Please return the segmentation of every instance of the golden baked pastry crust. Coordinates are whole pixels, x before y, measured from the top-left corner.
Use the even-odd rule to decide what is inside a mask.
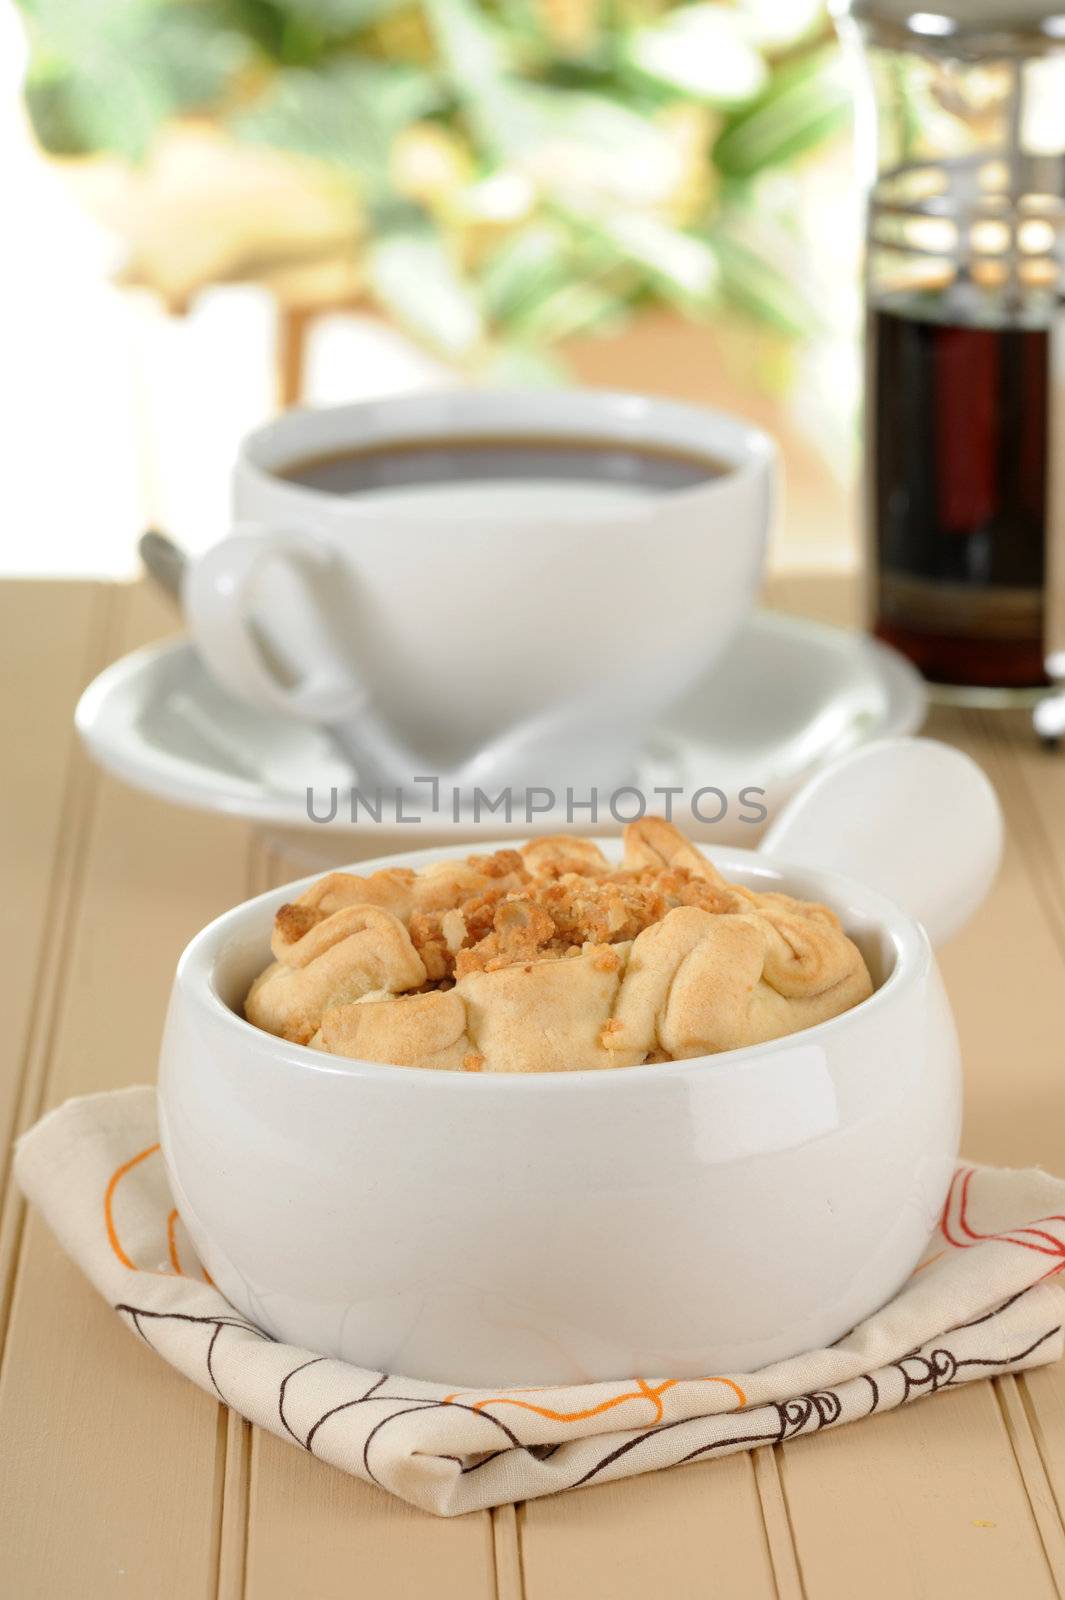
[[[625,828],[623,860],[615,869],[593,843],[566,837],[534,839],[521,850],[438,863],[421,873],[389,868],[366,877],[332,872],[277,914],[272,942],[275,960],[254,982],[244,1003],[247,1019],[271,1032],[334,1054],[401,1065],[473,1071],[540,1072],[622,1066],[715,1053],[790,1034],[843,1012],[871,994],[872,984],[862,955],[827,907],[727,883],[708,859],[664,819],[644,819]]]

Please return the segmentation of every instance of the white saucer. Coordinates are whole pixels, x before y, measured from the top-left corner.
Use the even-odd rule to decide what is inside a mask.
[[[827,759],[871,738],[913,733],[924,719],[928,699],[920,675],[896,652],[862,635],[769,612],[757,612],[716,667],[665,718],[646,748],[633,783],[649,797],[648,810],[663,808],[651,795],[654,788],[679,787],[672,816],[687,833],[722,843],[750,843],[758,830],[741,819],[740,790],[762,789],[769,818],[808,773]],[[379,823],[363,811],[352,823],[348,795],[358,781],[354,767],[325,731],[253,708],[216,686],[186,640],[173,640],[136,651],[108,667],[85,691],[76,710],[77,729],[97,762],[129,783],[178,804],[331,835],[355,832],[415,840],[430,833],[457,839],[509,831],[501,813],[487,812],[477,822],[468,804],[455,811],[452,792],[444,787],[435,811],[427,789],[423,806],[407,800],[401,818],[387,799]],[[603,795],[597,826],[584,808],[568,819],[562,807],[527,818],[517,806],[509,830],[516,834],[573,828],[582,832],[617,831]],[[690,810],[689,797],[712,785],[728,798],[729,810],[722,820],[702,825]],[[338,815],[328,824],[310,821],[307,788],[315,790],[318,815],[328,812],[331,788],[339,790]],[[699,802],[700,812],[711,817],[721,806],[712,796]]]

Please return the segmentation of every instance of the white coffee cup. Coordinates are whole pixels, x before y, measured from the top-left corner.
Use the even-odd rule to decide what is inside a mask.
[[[449,392],[289,413],[251,434],[240,451],[234,478],[235,529],[188,570],[183,598],[194,641],[211,672],[226,688],[250,702],[311,721],[343,726],[347,745],[366,757],[365,775],[404,783],[417,773],[546,785],[623,782],[655,718],[706,670],[729,642],[751,606],[762,569],[775,474],[776,450],[768,435],[733,417],[673,402],[606,391]],[[345,495],[296,483],[284,471],[308,459],[406,441],[463,438],[589,439],[706,457],[719,472],[689,487],[656,494],[615,483],[469,482]]]

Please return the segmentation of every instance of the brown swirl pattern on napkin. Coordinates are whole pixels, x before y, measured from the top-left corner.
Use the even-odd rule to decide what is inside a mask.
[[[231,1306],[203,1273],[169,1194],[157,1139],[154,1090],[145,1087],[73,1100],[48,1116],[20,1142],[16,1172],[26,1194],[40,1207],[63,1246],[146,1345],[250,1421],[428,1511],[452,1515],[819,1432],[982,1377],[1059,1358],[1065,1300],[1058,1275],[1065,1266],[1065,1183],[1042,1172],[959,1167],[926,1256],[891,1304],[833,1344],[750,1374],[719,1374],[696,1380],[644,1376],[550,1390],[465,1390],[370,1370],[280,1343]]]

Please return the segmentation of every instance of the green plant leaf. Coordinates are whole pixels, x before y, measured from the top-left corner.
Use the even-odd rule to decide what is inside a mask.
[[[284,0],[278,9],[310,24],[327,37],[350,36],[386,16],[409,6],[411,0]]]
[[[541,221],[499,248],[486,265],[481,280],[483,303],[492,320],[510,339],[527,347],[550,344],[574,334],[616,323],[625,310],[636,286],[635,276],[624,256],[609,241],[586,228],[575,228],[563,217]]]
[[[765,62],[747,38],[741,15],[733,8],[704,0],[665,12],[656,23],[635,29],[624,47],[625,58],[636,71],[677,93],[718,107],[745,105],[762,91],[768,76]]]
[[[582,196],[598,196],[604,201],[636,207],[665,203],[684,177],[684,158],[666,132],[653,122],[606,95],[539,85],[516,86],[503,139],[507,158],[533,179],[543,192],[577,200]]]
[[[571,241],[565,229],[551,221],[540,221],[521,230],[498,246],[483,266],[479,280],[482,299],[486,313],[492,320],[505,321],[518,317],[531,305],[565,285],[572,277],[574,266]]]
[[[709,237],[720,267],[722,295],[742,312],[792,338],[810,337],[822,324],[815,305],[815,294],[805,281],[804,262],[792,236],[755,215],[724,215],[710,232]]]
[[[367,254],[368,281],[378,301],[416,335],[451,360],[469,360],[484,341],[485,329],[482,314],[468,283],[459,274],[440,240],[427,229],[406,231],[384,236],[372,242]]]
[[[631,283],[602,284],[578,279],[565,284],[523,309],[522,313],[503,324],[507,334],[527,345],[544,346],[593,331],[602,332],[619,328],[626,316],[635,285]]]
[[[652,286],[667,298],[686,310],[705,309],[713,300],[720,284],[720,270],[714,247],[704,239],[675,228],[648,214],[628,213],[615,215],[596,223],[596,232],[615,249],[620,256],[643,271]]]
[[[570,376],[564,362],[551,353],[508,341],[492,347],[487,357],[479,367],[476,374],[479,385],[503,387],[557,387],[567,382]]]
[[[439,105],[440,90],[433,76],[415,67],[346,58],[319,69],[297,68],[279,71],[260,100],[231,118],[228,125],[239,137],[315,158],[351,172],[373,196],[389,190],[389,164],[392,141],[401,129]]]
[[[793,48],[825,27],[826,19],[823,0],[736,0],[737,5],[747,36],[760,50],[775,52]]]
[[[52,155],[69,157],[104,151],[136,163],[144,157],[154,135],[166,119],[168,106],[140,81],[131,82],[122,70],[109,76],[107,101],[102,101],[98,89],[87,75],[69,72],[29,77],[25,89],[25,102],[36,137],[43,148]]]
[[[495,152],[505,148],[505,135],[513,113],[508,79],[512,64],[505,34],[470,0],[426,0],[426,10],[449,83],[465,111],[475,136],[486,151]]]
[[[765,93],[751,106],[733,118],[716,140],[712,155],[716,166],[726,176],[749,176],[767,167],[786,165],[819,143],[846,122],[850,112],[851,92],[840,53],[832,46],[778,69]]]
[[[247,64],[250,54],[247,42],[238,33],[222,26],[207,6],[174,4],[145,15],[141,31],[122,46],[127,71],[154,81],[174,111],[210,105],[236,72]]]
[[[158,128],[176,113],[211,105],[250,55],[247,42],[237,33],[218,26],[218,18],[205,6],[152,6],[140,0],[123,7],[114,0],[90,0],[81,8],[54,0],[38,0],[30,32],[35,48],[26,85],[27,107],[44,147],[64,155],[104,149],[134,160],[142,158]]]

